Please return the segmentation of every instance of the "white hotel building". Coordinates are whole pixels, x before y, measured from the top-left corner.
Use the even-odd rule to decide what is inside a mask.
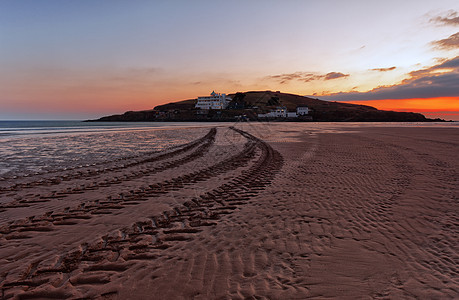
[[[195,108],[206,110],[213,109],[225,109],[228,105],[229,103],[232,99],[224,94],[220,94],[213,91],[210,96],[204,97],[199,97],[197,98],[197,102],[195,106]]]
[[[295,112],[288,112],[287,108],[285,107],[278,107],[270,112],[262,114],[258,114],[259,119],[260,118],[296,118],[300,116],[304,116],[309,114],[309,108],[306,106],[300,106],[302,107],[297,107],[297,111]]]

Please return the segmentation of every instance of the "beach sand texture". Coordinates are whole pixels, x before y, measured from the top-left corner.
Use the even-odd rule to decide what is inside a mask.
[[[201,138],[163,151],[62,171],[4,180],[0,184],[0,294],[5,299],[53,298],[140,299],[384,299],[459,299],[459,130],[455,128],[419,127],[359,126],[297,123],[259,124],[241,123],[232,128],[225,126],[204,130]]]

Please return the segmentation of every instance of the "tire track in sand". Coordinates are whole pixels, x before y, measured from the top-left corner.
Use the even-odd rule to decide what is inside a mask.
[[[38,261],[30,265],[21,278],[16,280],[8,280],[5,275],[1,284],[4,297],[8,298],[16,295],[20,298],[53,297],[67,298],[79,296],[78,286],[83,285],[85,290],[92,285],[108,284],[112,275],[125,271],[133,264],[154,259],[168,248],[177,243],[192,239],[205,226],[210,226],[216,223],[224,215],[229,214],[269,185],[282,166],[283,160],[280,154],[265,143],[253,136],[240,130],[232,128],[237,132],[247,138],[252,152],[258,149],[260,155],[250,168],[237,177],[207,193],[191,199],[183,204],[156,216],[150,216],[149,221],[136,222],[131,227],[108,234],[95,243],[81,245],[77,250],[46,261]],[[254,156],[246,154],[236,159],[232,164],[239,165],[238,160],[245,164]],[[117,291],[111,290],[98,296],[114,295]],[[91,292],[82,297],[94,297]],[[191,182],[197,180],[191,176]]]
[[[135,205],[153,198],[159,197],[171,191],[177,191],[187,186],[200,182],[208,180],[216,176],[244,166],[255,154],[256,146],[253,141],[248,140],[241,151],[209,167],[175,177],[171,179],[149,185],[142,188],[121,193],[115,198],[110,196],[105,199],[101,199],[83,202],[73,207],[68,207],[62,210],[56,211],[49,211],[40,216],[33,216],[23,219],[12,221],[0,227],[0,233],[6,240],[19,239],[25,239],[29,237],[28,233],[36,233],[52,231],[61,226],[76,225],[79,220],[86,220],[101,215],[110,214],[121,209]]]
[[[401,208],[402,200],[415,199],[410,192],[417,186],[418,174],[427,165],[414,163],[409,154],[385,141],[368,138],[360,133],[319,134],[319,147],[311,158],[289,168],[292,157],[285,155],[288,159],[282,173],[276,177],[276,183],[270,186],[256,199],[226,219],[224,223],[206,230],[207,238],[198,240],[186,247],[176,248],[173,257],[159,265],[160,269],[154,275],[161,277],[136,286],[141,289],[151,283],[153,292],[160,293],[162,299],[178,297],[252,299],[354,298],[453,298],[457,294],[451,272],[444,272],[444,278],[437,277],[441,272],[442,265],[420,271],[417,266],[425,256],[426,248],[419,236],[427,237],[436,226],[423,221],[419,227],[415,222],[422,220],[417,214],[420,210]],[[436,247],[448,246],[440,240],[436,240]],[[304,149],[302,144],[295,144],[297,153]],[[417,205],[421,207],[429,203],[423,201]],[[454,262],[449,261],[449,267],[455,267]],[[414,215],[403,215],[412,210]],[[445,252],[445,257],[455,258]],[[449,238],[458,239],[453,233]],[[279,142],[275,147],[283,149]],[[222,288],[216,285],[216,281],[221,283]],[[443,196],[450,195],[444,191]]]
[[[33,205],[51,201],[56,199],[61,200],[68,195],[77,194],[82,194],[87,191],[94,191],[104,187],[108,187],[132,180],[155,174],[166,170],[174,168],[193,161],[205,155],[213,144],[215,140],[216,128],[213,128],[203,137],[178,149],[171,152],[162,153],[153,157],[146,158],[108,169],[95,170],[91,171],[85,176],[79,173],[74,177],[69,177],[65,180],[85,179],[89,179],[95,176],[111,171],[110,178],[105,178],[102,180],[92,180],[90,184],[83,184],[76,187],[69,187],[61,189],[57,189],[47,194],[36,194],[26,197],[21,197],[6,204],[0,205],[0,212],[5,211],[8,209],[29,207]],[[119,170],[125,170],[134,166],[140,165],[145,165],[144,170],[134,171],[118,177],[115,172]],[[184,153],[195,148],[195,150],[189,154],[174,160],[170,160]],[[50,183],[52,185],[62,183],[58,180]],[[163,162],[160,166],[153,164]],[[34,186],[25,185],[29,188]]]
[[[36,179],[31,178],[32,180],[25,182],[18,183],[8,186],[0,187],[0,194],[7,192],[18,191],[22,189],[27,189],[42,186],[51,186],[60,184],[62,182],[78,179],[88,179],[109,172],[113,172],[124,169],[149,163],[157,163],[169,159],[187,152],[197,147],[202,147],[214,143],[216,132],[216,128],[212,128],[205,136],[186,144],[174,147],[170,151],[155,152],[144,154],[141,157],[137,156],[118,159],[123,164],[97,169],[92,169],[82,170],[75,172],[72,170],[66,174],[48,178]],[[92,166],[97,166],[102,164],[95,164]],[[108,162],[101,165],[107,164],[113,162]],[[205,148],[201,150],[202,152]],[[79,190],[74,191],[78,192]]]

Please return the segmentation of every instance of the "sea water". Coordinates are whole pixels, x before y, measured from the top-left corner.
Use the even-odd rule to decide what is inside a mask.
[[[141,122],[137,123],[127,122],[92,122],[70,121],[0,121],[0,179],[59,170],[102,162],[161,150],[189,142],[205,135],[212,124],[204,123]]]

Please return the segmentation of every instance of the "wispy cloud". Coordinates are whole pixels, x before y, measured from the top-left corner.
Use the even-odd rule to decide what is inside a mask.
[[[399,84],[388,86],[379,87],[367,92],[344,92],[336,93],[323,97],[324,99],[341,101],[360,100],[400,99],[415,98],[448,97],[457,97],[459,94],[459,64],[459,56],[431,67],[414,71],[409,73],[409,78],[404,80]]]
[[[459,32],[456,33],[452,35],[447,38],[435,41],[431,43],[434,47],[439,49],[446,50],[450,50],[454,49],[459,48]]]
[[[267,79],[272,79],[278,81],[282,84],[284,84],[290,81],[296,80],[303,81],[307,82],[313,80],[314,75],[312,73],[298,72],[294,72],[296,73],[292,73],[273,75],[265,77]]]
[[[440,16],[437,16],[430,19],[430,21],[435,23],[439,25],[454,26],[459,26],[459,14],[457,11],[451,10],[446,13]]]
[[[324,76],[321,77],[325,80],[330,80],[340,78],[351,76],[348,74],[344,74],[340,72],[331,72],[329,73],[328,73]]]
[[[397,68],[394,66],[386,68],[374,68],[369,70],[371,71],[375,71],[384,72],[391,71]]]
[[[305,72],[296,72],[292,73],[282,74],[266,76],[265,78],[268,79],[279,81],[279,83],[284,84],[294,80],[304,82],[308,82],[316,80],[329,80],[341,78],[350,76],[350,74],[346,74],[339,72],[330,72],[326,74],[317,74]]]

